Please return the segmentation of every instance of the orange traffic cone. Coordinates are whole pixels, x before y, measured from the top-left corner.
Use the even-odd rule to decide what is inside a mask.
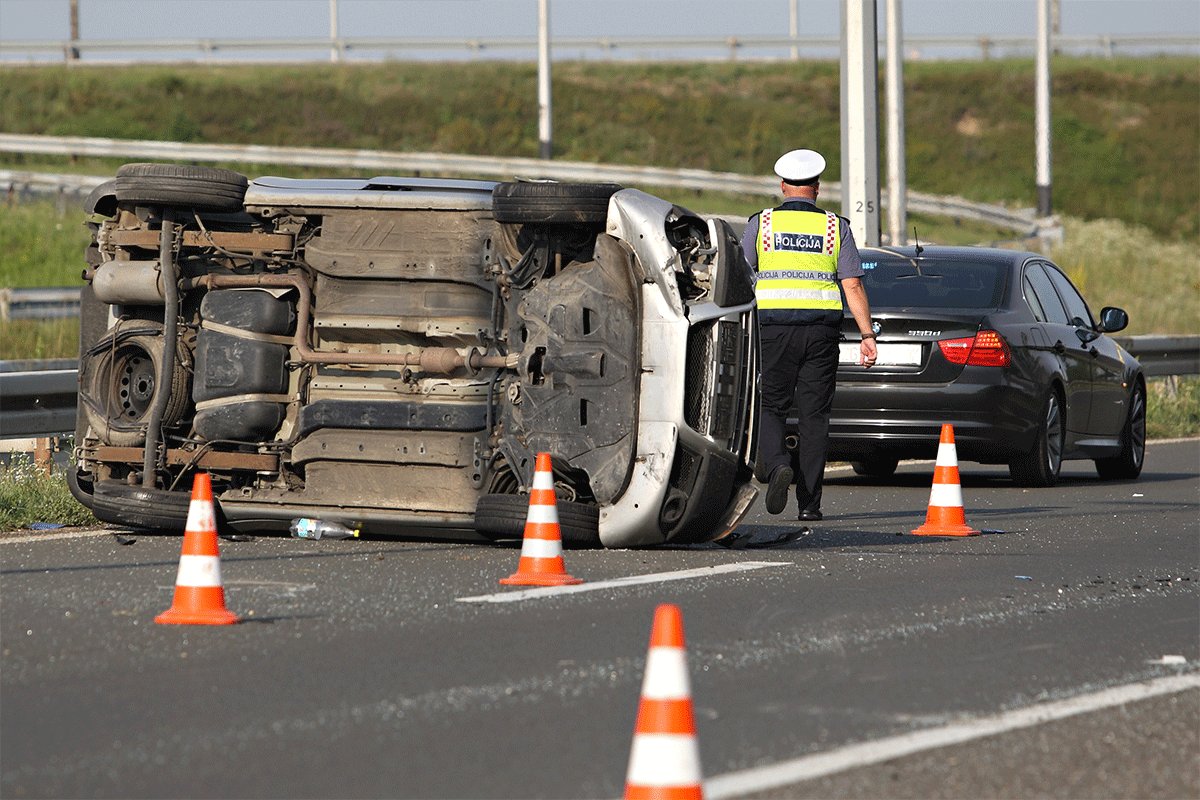
[[[663,604],[658,606],[655,613],[628,770],[625,796],[626,800],[701,800],[703,795],[700,763],[687,667],[681,611],[677,605]]]
[[[953,426],[947,422],[942,427],[926,521],[922,526],[912,531],[913,535],[951,536],[973,536],[981,533],[967,525],[964,513]]]
[[[216,526],[210,476],[205,472],[198,472],[195,477],[178,570],[172,607],[155,618],[157,624],[194,624],[217,625],[238,623],[238,617],[225,608],[224,595],[221,579]]]
[[[526,522],[524,530],[522,548],[517,572],[499,582],[506,585],[553,586],[579,584],[583,581],[573,577],[566,572],[562,552],[561,532],[558,517],[551,459],[549,453],[538,453]]]

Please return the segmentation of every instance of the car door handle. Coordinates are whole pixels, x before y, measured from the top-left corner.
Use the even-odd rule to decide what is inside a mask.
[[[1062,341],[1056,341],[1052,349],[1056,353],[1060,355],[1066,353],[1066,348]]]

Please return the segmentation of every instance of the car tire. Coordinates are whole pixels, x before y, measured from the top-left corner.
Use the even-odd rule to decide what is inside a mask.
[[[147,422],[159,390],[157,382],[165,346],[161,322],[137,321],[129,334],[115,328],[90,350],[81,362],[81,404],[87,422],[96,436],[108,444],[118,446],[138,446],[145,442]],[[188,371],[177,358],[171,374],[170,397],[162,417],[162,426],[167,427],[181,420],[190,400]]]
[[[475,514],[475,531],[492,540],[522,538],[529,508],[528,495],[502,494],[488,494],[480,497]],[[601,546],[598,530],[599,512],[598,507],[590,504],[561,500],[556,503],[563,546],[588,548]]]
[[[172,164],[140,163],[123,165],[116,173],[115,190],[117,201],[123,204],[152,206],[157,205],[224,211],[241,210],[248,182],[246,177],[234,171],[215,168]]]
[[[101,521],[143,529],[169,533],[179,533],[185,530],[190,502],[190,493],[185,491],[175,492],[113,482],[97,482],[92,486],[91,507],[92,513]]]
[[[859,475],[874,478],[886,478],[892,476],[896,471],[899,459],[895,457],[885,456],[874,456],[850,462],[855,473]]]
[[[1146,392],[1143,386],[1137,384],[1131,397],[1129,411],[1121,435],[1121,450],[1116,456],[1096,459],[1095,464],[1098,475],[1107,480],[1135,479],[1140,475],[1144,461],[1146,438],[1146,417],[1147,413]]]
[[[1031,451],[1010,461],[1009,468],[1012,479],[1020,486],[1035,487],[1051,487],[1057,483],[1061,467],[1065,433],[1065,421],[1060,397],[1056,391],[1052,391],[1043,406],[1044,411],[1038,427],[1036,441]]]
[[[510,182],[497,184],[493,190],[493,213],[495,220],[502,223],[567,224],[603,224],[607,219],[609,201],[613,194],[623,188],[618,184],[602,183]]]

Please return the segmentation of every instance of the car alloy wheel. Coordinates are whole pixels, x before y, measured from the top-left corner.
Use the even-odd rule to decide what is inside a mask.
[[[1124,427],[1121,433],[1121,451],[1115,456],[1095,460],[1097,472],[1102,479],[1133,479],[1139,476],[1143,466],[1146,440],[1146,418],[1147,410],[1145,389],[1138,384],[1131,395],[1129,410]]]
[[[1052,391],[1049,395],[1034,446],[1031,451],[1011,461],[1009,465],[1011,478],[1020,485],[1034,487],[1053,487],[1057,482],[1063,458],[1065,421],[1063,417],[1061,402],[1056,391]]]

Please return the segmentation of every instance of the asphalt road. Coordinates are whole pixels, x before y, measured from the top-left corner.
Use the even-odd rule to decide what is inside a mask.
[[[1200,786],[1200,441],[1151,444],[1141,481],[1100,482],[1086,462],[1069,464],[1056,490],[1015,489],[1000,468],[962,464],[967,522],[989,532],[966,540],[907,536],[924,518],[933,465],[908,464],[888,483],[834,473],[826,486],[826,521],[792,543],[771,549],[728,549],[713,545],[661,550],[566,551],[566,566],[588,590],[505,602],[462,600],[515,592],[496,583],[516,568],[519,547],[379,540],[310,542],[272,537],[220,542],[226,602],[245,622],[218,628],[155,625],[152,618],[170,605],[181,539],[141,533],[65,531],[0,535],[0,795],[7,797],[219,797],[586,798],[621,796],[654,607],[668,601],[683,608],[699,747],[709,797],[1198,797]],[[754,541],[771,539],[789,524],[756,506],[741,531]],[[679,579],[595,586],[603,581],[662,573]]]

